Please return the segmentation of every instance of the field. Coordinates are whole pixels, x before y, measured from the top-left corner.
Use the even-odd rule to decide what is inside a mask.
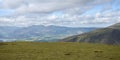
[[[120,60],[120,46],[111,45],[97,44],[81,43],[63,43],[65,42],[57,43],[47,43],[31,42],[14,42],[10,43],[10,42],[8,43],[0,43],[0,60]]]

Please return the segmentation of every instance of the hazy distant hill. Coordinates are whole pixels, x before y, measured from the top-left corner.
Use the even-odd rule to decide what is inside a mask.
[[[11,26],[13,27],[7,26],[1,26],[0,29],[0,40],[9,41],[17,41],[15,40],[19,41],[23,41],[27,40],[31,41],[35,40],[33,41],[41,41],[52,40],[52,41],[63,38],[73,35],[80,34],[86,32],[92,31],[93,30],[97,28],[75,28],[69,27],[55,26],[50,26],[36,25],[32,25],[34,26],[24,27],[15,27]]]
[[[118,23],[116,24],[106,28],[100,29],[95,30],[91,32],[85,33],[82,34],[69,37],[62,40],[60,41],[67,42],[86,42],[95,43],[99,43],[112,44],[120,44],[120,23]]]

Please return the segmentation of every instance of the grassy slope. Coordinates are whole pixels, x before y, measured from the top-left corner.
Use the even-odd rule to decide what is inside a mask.
[[[0,60],[120,60],[120,46],[105,45],[101,44],[96,44],[80,43],[43,43],[33,42],[35,43],[29,42],[15,42],[13,43],[0,43]]]
[[[116,23],[118,24],[115,24],[111,26],[104,28],[98,29],[90,32],[77,35],[66,38],[65,38],[59,41],[68,42],[83,42],[96,43],[102,43],[107,44],[120,45],[120,23]]]
[[[91,32],[78,35],[72,36],[61,40],[59,41],[70,42],[85,42],[94,43],[98,43],[111,44],[119,45],[120,43],[120,36],[119,38],[120,34],[120,29],[104,28],[102,29],[100,29],[92,31]]]

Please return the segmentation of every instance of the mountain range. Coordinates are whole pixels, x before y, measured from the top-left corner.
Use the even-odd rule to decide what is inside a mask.
[[[120,23],[116,23],[118,24],[115,24],[106,28],[103,28],[99,29],[89,32],[77,35],[76,35],[69,37],[65,38],[59,41],[66,42],[82,42],[95,43],[109,44],[119,45],[120,43]]]
[[[77,28],[70,27],[56,26],[51,25],[51,26],[36,25],[32,25],[34,26],[25,27],[21,27],[7,26],[0,26],[0,41],[6,41],[4,42],[9,41],[35,41],[39,42],[37,41],[41,42],[40,41],[44,42],[49,41],[56,41],[56,40],[64,38],[70,36],[83,33],[86,32],[92,31],[93,30],[97,28],[86,28],[82,27],[82,28],[77,27],[79,28],[75,27]]]

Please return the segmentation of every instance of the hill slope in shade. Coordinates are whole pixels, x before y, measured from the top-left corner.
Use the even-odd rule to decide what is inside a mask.
[[[31,42],[14,42],[12,43],[0,43],[0,60],[120,60],[120,46],[105,45],[103,44],[96,44],[80,43],[47,43]]]
[[[85,42],[94,43],[98,43],[111,44],[116,44],[114,45],[119,44],[120,44],[120,23],[118,23],[116,24],[106,28],[95,30],[91,32],[86,33],[74,36],[69,37],[61,40],[63,42]]]

